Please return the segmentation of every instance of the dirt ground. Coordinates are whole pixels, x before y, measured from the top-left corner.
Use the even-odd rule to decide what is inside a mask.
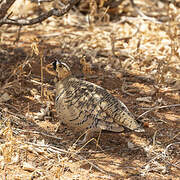
[[[131,179],[165,179],[180,180],[180,66],[179,31],[176,19],[180,11],[178,7],[172,4],[168,5],[163,2],[157,5],[147,1],[135,1],[140,9],[147,14],[151,12],[154,16],[149,20],[138,17],[133,8],[125,1],[129,6],[128,12],[124,10],[117,15],[110,15],[110,21],[104,22],[96,20],[91,24],[87,23],[85,15],[75,11],[71,11],[63,17],[59,18],[52,17],[38,25],[22,27],[19,40],[15,43],[19,27],[6,25],[1,27],[0,59],[0,179],[14,179],[18,180],[25,179]],[[123,101],[141,123],[146,132],[137,133],[127,130],[121,133],[103,132],[96,135],[92,141],[83,146],[74,145],[79,136],[66,126],[59,123],[56,114],[54,104],[54,92],[55,88],[53,75],[47,72],[46,66],[55,59],[60,59],[67,63],[72,69],[73,74],[78,77],[102,86],[119,99]],[[168,12],[171,20],[160,21],[161,17],[166,17]],[[161,7],[161,14],[156,15]]]

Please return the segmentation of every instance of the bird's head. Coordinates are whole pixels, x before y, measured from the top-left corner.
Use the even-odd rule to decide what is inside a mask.
[[[51,63],[51,64],[53,68],[56,72],[59,79],[60,80],[62,80],[71,75],[71,71],[69,66],[65,63],[62,62],[58,60],[56,60]]]

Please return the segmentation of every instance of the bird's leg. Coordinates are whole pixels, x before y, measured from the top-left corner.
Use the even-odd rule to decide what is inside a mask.
[[[86,143],[86,141],[87,143],[89,139],[90,141],[91,133],[92,133],[91,130],[87,130],[85,133],[83,140],[81,140],[77,143],[81,145]]]
[[[87,143],[91,141],[91,138],[93,134],[96,130],[92,129],[88,129],[85,133],[83,140],[81,140],[77,143],[80,144],[82,144],[80,145]],[[93,137],[92,139],[94,139]]]

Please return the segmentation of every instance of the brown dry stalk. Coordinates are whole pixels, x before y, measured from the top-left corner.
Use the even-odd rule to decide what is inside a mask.
[[[16,0],[1,0],[0,3],[0,19],[4,18],[6,15],[8,10]]]
[[[117,175],[114,173],[109,172],[99,167],[99,166],[88,160],[82,156],[76,153],[79,153],[73,150],[75,148],[71,148],[73,149],[69,151],[67,150],[62,149],[49,145],[45,145],[37,144],[29,142],[26,143],[37,147],[42,147],[47,148],[45,149],[49,152],[51,152],[59,154],[70,154],[71,156],[72,157],[77,160],[83,161],[90,165],[97,170],[111,177],[111,176],[113,177]]]
[[[180,106],[180,104],[174,104],[170,105],[167,105],[158,107],[154,107],[147,111],[141,114],[137,119],[141,118],[142,117],[148,113],[153,111],[156,110],[167,108],[176,107]]]
[[[42,98],[44,94],[43,87],[43,58],[41,54],[40,58],[41,64],[41,96]]]

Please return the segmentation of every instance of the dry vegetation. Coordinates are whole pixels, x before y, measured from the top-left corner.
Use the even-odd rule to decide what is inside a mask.
[[[24,26],[19,30],[18,26],[2,25],[0,31],[0,164],[0,179],[121,179],[180,179],[180,74],[180,9],[178,0],[169,3],[165,1],[135,0],[137,7],[133,7],[129,0],[125,0],[118,6],[113,7],[105,4],[109,1],[102,0],[97,4],[95,0],[82,2],[67,14],[62,17],[51,17],[40,24],[29,26]],[[98,141],[93,140],[84,146],[74,146],[78,136],[64,126],[58,124],[54,107],[54,76],[46,72],[46,65],[52,62],[55,58],[62,59],[71,66],[75,75],[97,84],[107,89],[115,96],[123,101],[145,127],[145,132],[140,134],[128,131],[121,133],[102,132]],[[39,6],[28,1],[18,0],[18,4],[11,9],[11,18],[32,18],[56,5],[56,3],[43,3]],[[21,9],[20,13],[17,9]]]

